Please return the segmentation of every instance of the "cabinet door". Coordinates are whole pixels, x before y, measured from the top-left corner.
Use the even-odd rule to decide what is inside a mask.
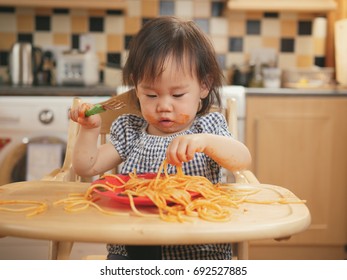
[[[278,185],[288,188],[301,198],[307,200],[307,205],[312,215],[312,223],[308,230],[294,236],[289,240],[289,244],[329,244],[341,245],[346,243],[347,232],[346,228],[347,176],[347,98],[321,97],[258,97],[252,96],[247,98],[246,143],[252,153],[253,159],[252,169],[260,182]]]

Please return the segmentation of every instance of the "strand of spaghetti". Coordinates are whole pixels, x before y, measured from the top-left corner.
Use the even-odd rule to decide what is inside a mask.
[[[32,211],[25,216],[30,217],[39,214],[47,210],[48,206],[47,203],[39,201],[25,200],[5,200],[1,201],[0,199],[0,205],[13,205],[11,206],[18,205],[27,205],[34,204],[34,206],[29,206],[20,208],[6,207],[0,207],[0,211],[13,212],[27,212]]]
[[[145,214],[139,211],[136,207],[134,202],[133,197],[132,195],[128,194],[130,205],[131,208],[133,212],[139,216],[145,217],[148,216],[156,216],[156,217],[159,215],[151,214]]]
[[[283,198],[280,198],[276,200],[260,200],[244,199],[244,202],[248,203],[257,204],[299,204],[306,203],[306,200],[299,200],[301,199],[294,200],[290,200],[290,201]]]

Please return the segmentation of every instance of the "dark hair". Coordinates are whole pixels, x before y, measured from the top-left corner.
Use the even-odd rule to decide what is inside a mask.
[[[205,85],[209,90],[208,96],[202,100],[202,104],[197,114],[203,114],[209,111],[210,107],[214,104],[221,105],[221,99],[219,89],[222,85],[223,74],[216,59],[216,55],[213,47],[210,41],[200,28],[192,21],[186,21],[173,17],[166,16],[154,19],[147,22],[129,44],[129,55],[123,70],[123,81],[124,85],[137,87],[137,84],[141,81],[154,81],[164,70],[164,64],[169,56],[176,60],[178,66],[183,66],[184,60],[188,58],[191,73],[196,70],[196,75],[200,83]]]

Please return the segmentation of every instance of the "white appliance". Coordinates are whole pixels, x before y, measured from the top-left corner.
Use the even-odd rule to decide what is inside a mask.
[[[46,162],[50,162],[49,170],[57,161],[60,153],[64,153],[65,145],[67,139],[68,121],[68,110],[72,103],[73,97],[31,96],[0,96],[0,185],[16,181],[21,181],[29,179],[35,180],[46,174],[42,167],[41,159],[45,159]],[[4,237],[0,239],[0,260],[31,259],[47,259],[48,255],[49,241],[36,240],[21,238]],[[105,244],[75,243],[72,253],[72,258],[79,259],[83,256],[93,254],[106,254],[106,249]],[[108,99],[110,97],[80,97],[84,102],[95,103]],[[31,160],[33,165],[37,168],[32,167],[30,175],[28,174],[27,161]]]
[[[75,85],[90,86],[98,84],[99,80],[99,61],[96,53],[90,50],[83,52],[76,50],[71,50],[69,51],[65,51],[58,55],[57,60],[56,79],[58,85]]]
[[[335,23],[335,53],[336,75],[336,79],[339,84],[343,86],[347,86],[347,36],[346,38],[347,30],[347,19],[342,19],[344,20],[340,20]]]

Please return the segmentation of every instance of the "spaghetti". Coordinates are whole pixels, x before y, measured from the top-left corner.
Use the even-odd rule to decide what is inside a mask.
[[[0,211],[13,212],[18,212],[22,213],[29,212],[25,215],[29,217],[45,212],[48,208],[47,203],[38,201],[26,200],[6,200],[4,201],[0,200]],[[19,204],[22,207],[18,207]]]
[[[258,190],[250,189],[242,189],[234,188],[232,184],[212,184],[207,178],[200,176],[190,176],[183,173],[182,167],[177,167],[177,174],[167,174],[167,162],[164,160],[154,178],[149,179],[136,175],[136,170],[129,174],[129,180],[125,181],[119,176],[112,174],[106,174],[101,178],[110,177],[115,177],[120,184],[114,185],[109,182],[93,184],[87,189],[85,193],[71,194],[66,198],[60,200],[53,203],[55,205],[63,205],[66,212],[76,212],[85,210],[92,206],[104,214],[115,215],[129,215],[129,213],[107,210],[97,204],[95,193],[95,188],[115,192],[120,187],[122,190],[121,194],[128,196],[130,206],[134,214],[141,216],[155,216],[169,222],[180,222],[191,221],[195,217],[208,221],[219,222],[229,221],[232,217],[232,209],[238,208],[241,203],[272,204],[305,203],[305,201],[296,199],[284,198],[263,201],[259,200],[252,200],[247,197]],[[26,215],[31,216],[42,213],[48,208],[46,203],[37,201],[14,200],[4,201],[0,201],[0,211],[19,212],[30,212]],[[135,206],[134,197],[148,197],[158,209],[158,214],[148,214],[141,211]],[[23,206],[18,208],[18,205]],[[8,205],[4,207],[1,205]]]
[[[161,165],[155,177],[151,179],[141,177],[136,174],[136,170],[129,174],[129,180],[125,181],[119,176],[112,174],[107,174],[102,177],[115,177],[121,185],[114,185],[109,182],[94,184],[89,188],[83,196],[77,197],[71,197],[57,203],[64,203],[67,211],[71,212],[85,209],[90,206],[94,206],[104,213],[117,215],[124,214],[112,211],[107,211],[98,206],[93,200],[93,194],[95,188],[114,191],[118,188],[122,188],[122,195],[127,195],[129,199],[129,203],[132,210],[136,215],[143,216],[159,216],[162,220],[170,222],[180,222],[191,221],[193,216],[204,220],[218,222],[222,222],[229,221],[232,217],[232,209],[237,208],[240,204],[245,202],[252,203],[273,204],[271,203],[286,203],[285,199],[277,201],[252,201],[246,198],[257,191],[253,190],[242,190],[234,188],[230,185],[216,184],[212,184],[207,178],[200,176],[190,176],[184,174],[181,167],[177,167],[177,174],[167,174],[167,163],[165,160]],[[134,200],[135,197],[148,197],[158,209],[158,215],[144,213],[137,209]],[[192,193],[199,195],[192,197]],[[295,201],[303,204],[304,201]]]

